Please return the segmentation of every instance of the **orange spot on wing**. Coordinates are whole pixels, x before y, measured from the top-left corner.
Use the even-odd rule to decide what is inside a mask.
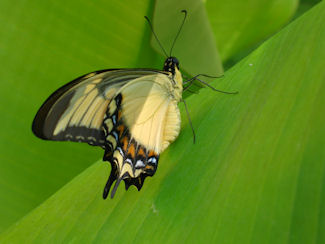
[[[127,136],[125,136],[124,138],[123,136],[122,143],[123,151],[125,152],[127,149],[128,144],[129,140]]]
[[[128,154],[130,154],[132,158],[135,158],[135,147],[134,143],[130,143],[132,144],[130,145],[128,150]]]
[[[154,169],[153,166],[149,165],[147,165],[146,164],[145,169],[153,170]]]
[[[120,120],[122,115],[122,111],[120,109],[118,112],[118,116],[117,120]]]
[[[146,154],[145,156],[145,152],[143,148],[141,147],[140,147],[137,154],[145,158]]]
[[[117,129],[119,133],[119,137],[121,137],[125,129],[125,126],[122,124],[118,126]]]
[[[148,154],[148,157],[154,156],[158,155],[152,150],[150,150]]]

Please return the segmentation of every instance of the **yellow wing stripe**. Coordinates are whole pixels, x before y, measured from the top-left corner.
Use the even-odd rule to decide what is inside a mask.
[[[85,114],[84,115],[83,119],[81,120],[79,125],[81,126],[90,127],[90,128],[92,127],[91,124],[93,118],[94,118],[97,111],[104,101],[103,97],[97,96],[94,101],[90,104]]]
[[[89,127],[94,128],[101,128],[105,112],[106,112],[108,104],[109,104],[109,100],[103,100],[101,104],[99,106],[92,118],[93,118]]]

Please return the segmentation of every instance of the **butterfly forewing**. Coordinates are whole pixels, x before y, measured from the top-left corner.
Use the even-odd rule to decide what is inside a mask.
[[[156,73],[155,71],[139,70],[126,70],[105,70],[93,72],[83,76],[71,82],[54,92],[41,107],[34,119],[32,128],[35,135],[43,139],[52,140],[86,142],[92,145],[103,145],[103,135],[102,124],[105,112],[110,101],[116,94],[117,90],[130,81],[140,76]]]

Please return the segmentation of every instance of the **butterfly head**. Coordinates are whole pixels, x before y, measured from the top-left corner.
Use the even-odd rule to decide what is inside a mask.
[[[163,71],[164,69],[164,71],[172,73],[174,76],[177,69],[178,71],[179,69],[179,62],[177,58],[175,57],[169,57],[165,60],[164,65]]]

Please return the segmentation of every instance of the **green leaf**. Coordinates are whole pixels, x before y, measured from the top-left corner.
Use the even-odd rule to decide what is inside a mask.
[[[243,1],[239,0],[227,1],[206,0],[206,6],[212,29],[215,35],[216,43],[220,51],[220,55],[223,61],[227,62],[226,66],[232,65],[237,61],[248,54],[258,44],[277,31],[285,24],[287,23],[296,11],[298,4],[298,0],[253,0]]]
[[[83,74],[100,69],[124,67],[161,67],[155,65],[156,55],[149,47],[149,31],[143,16],[152,13],[152,4],[150,0],[137,3],[131,0],[125,1],[100,1],[96,3],[89,1],[68,1],[63,4],[59,2],[51,1],[33,0],[29,1],[16,1],[13,7],[12,1],[0,1],[0,20],[2,24],[0,30],[0,55],[1,71],[0,94],[0,111],[2,115],[0,131],[0,231],[16,221],[42,202],[92,163],[100,158],[103,150],[85,144],[50,142],[41,141],[31,133],[31,125],[38,108],[52,92],[69,81]]]
[[[188,100],[192,118],[197,134],[197,143],[193,145],[191,131],[183,111],[183,128],[180,136],[161,157],[159,169],[153,178],[148,179],[140,193],[133,188],[126,191],[120,186],[114,199],[103,201],[100,196],[109,170],[107,163],[98,162],[89,168],[0,236],[0,243],[95,242],[100,243],[107,242],[166,243],[186,242],[197,243],[325,243],[325,194],[324,190],[325,154],[325,116],[323,112],[325,105],[325,72],[324,68],[325,52],[325,28],[323,21],[325,14],[325,3],[322,2],[262,45],[250,55],[226,73],[225,78],[212,83],[216,87],[226,90],[239,90],[239,95],[223,95],[204,88],[199,96],[191,96]]]

